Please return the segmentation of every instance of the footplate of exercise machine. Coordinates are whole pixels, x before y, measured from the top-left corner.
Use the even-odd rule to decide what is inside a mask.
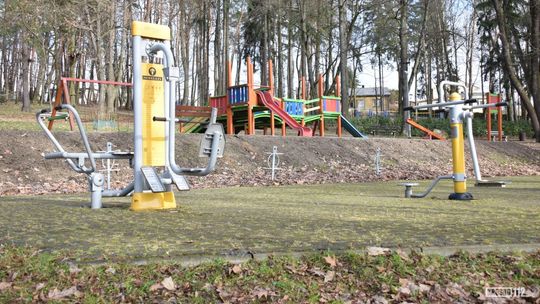
[[[165,192],[165,187],[161,181],[154,167],[147,166],[145,167],[141,167],[141,170],[146,181],[150,188],[153,193],[156,193]]]
[[[505,186],[511,182],[505,181],[491,181],[485,180],[483,181],[477,181],[475,184],[475,186],[480,187],[500,187],[498,188],[507,187]]]
[[[199,157],[209,157],[211,153],[212,149],[212,142],[214,136],[220,136],[217,155],[220,159],[223,155],[225,145],[225,141],[223,136],[224,130],[222,124],[218,123],[210,123],[208,126],[204,136],[201,141],[199,153]]]
[[[172,180],[173,182],[176,186],[179,191],[186,191],[190,190],[190,187],[187,181],[184,176],[172,174]]]

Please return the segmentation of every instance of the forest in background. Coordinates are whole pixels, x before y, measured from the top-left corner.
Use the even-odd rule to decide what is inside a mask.
[[[348,114],[348,95],[358,84],[358,76],[368,64],[377,69],[392,68],[399,72],[399,111],[409,105],[409,92],[423,94],[428,101],[433,99],[434,90],[442,80],[462,81],[472,90],[473,86],[482,86],[482,92],[505,92],[503,98],[511,103],[507,119],[518,119],[517,103],[523,107],[519,112],[531,122],[539,142],[540,134],[540,0],[281,0],[177,0],[19,0],[0,1],[0,101],[15,100],[21,102],[22,111],[30,111],[30,103],[47,103],[54,99],[55,89],[60,77],[70,77],[131,82],[130,22],[137,20],[168,25],[172,31],[172,50],[182,74],[177,95],[181,104],[205,105],[209,97],[225,94],[227,59],[233,66],[233,83],[240,82],[243,63],[248,55],[252,58],[262,83],[267,83],[268,74],[266,62],[272,59],[277,96],[297,97],[300,75],[307,78],[309,96],[316,95],[317,75],[322,73],[327,93],[335,88],[335,75],[341,75],[343,112]],[[119,108],[131,109],[130,93],[104,86],[97,89],[90,88],[76,94],[86,97],[84,102],[95,104],[103,115],[113,113]],[[483,80],[489,81],[489,87],[483,88]]]

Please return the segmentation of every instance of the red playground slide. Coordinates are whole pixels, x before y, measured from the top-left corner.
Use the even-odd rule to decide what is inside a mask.
[[[428,129],[414,121],[413,119],[409,118],[406,121],[407,123],[423,132],[431,139],[445,140],[445,138],[429,129]]]
[[[275,114],[284,120],[287,125],[296,130],[298,130],[300,136],[311,137],[313,132],[310,128],[304,127],[300,124],[285,111],[281,108],[279,102],[275,101],[271,94],[267,91],[256,91],[257,97],[258,97],[258,101],[271,110]]]

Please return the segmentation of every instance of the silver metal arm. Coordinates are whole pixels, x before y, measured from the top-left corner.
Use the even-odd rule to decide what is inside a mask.
[[[450,81],[445,81],[447,80],[443,81],[439,84],[439,93],[438,95],[439,103],[443,103],[444,97],[444,86],[449,85],[449,86],[453,86],[462,87],[464,91],[465,95],[465,99],[469,98],[467,87],[462,83]]]
[[[89,141],[87,136],[81,119],[78,113],[74,107],[68,104],[62,104],[59,106],[63,109],[66,109],[71,112],[74,116],[77,124],[81,138],[85,147],[85,149],[88,155],[88,159],[90,160],[91,168],[91,169],[86,168],[83,164],[82,168],[85,173],[89,173],[93,172],[97,170],[96,163],[90,146]]]
[[[433,181],[425,192],[418,194],[412,194],[411,197],[416,198],[422,198],[426,196],[430,193],[440,180],[447,179],[453,179],[453,176],[451,175],[448,175],[444,176],[440,176],[438,177],[434,180]]]
[[[164,72],[166,80],[169,84],[168,88],[166,87],[165,91],[169,98],[169,107],[168,111],[169,117],[168,123],[169,129],[169,148],[168,159],[170,168],[175,174],[182,175],[189,175],[202,176],[207,175],[213,171],[217,162],[218,154],[218,149],[222,134],[215,132],[212,139],[211,152],[206,168],[182,168],[176,164],[175,155],[175,101],[176,99],[175,84],[178,80],[179,76],[179,71],[177,67],[173,67],[173,58],[171,50],[164,43],[154,43],[150,49],[150,53],[156,53],[161,50],[165,55],[165,64],[166,68]],[[211,123],[215,123],[217,115],[217,109],[212,109],[211,119]]]
[[[475,143],[473,135],[473,126],[472,121],[474,114],[473,112],[466,111],[462,113],[465,120],[467,128],[467,134],[473,165],[475,177],[477,181],[482,181],[481,171],[480,170]]]
[[[126,196],[134,190],[134,182],[129,183],[124,189],[120,190],[105,190],[102,192],[102,196],[107,197],[117,197]]]
[[[43,121],[45,115],[50,113],[51,112],[47,109],[46,109],[36,113],[36,119],[39,125],[51,141],[55,147],[59,152],[55,152],[58,153],[65,153],[65,151],[62,147],[61,145],[56,139],[52,133],[45,125]],[[66,159],[66,161],[71,168],[75,171],[79,173],[83,173],[82,169],[81,169],[70,159]]]

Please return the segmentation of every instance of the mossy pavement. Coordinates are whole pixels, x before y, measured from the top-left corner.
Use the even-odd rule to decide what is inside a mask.
[[[446,199],[452,188],[451,182],[443,181],[426,199],[403,199],[403,189],[397,181],[372,183],[281,186],[277,187],[244,187],[213,189],[197,189],[177,194],[178,209],[156,212],[129,212],[130,198],[105,199],[105,208],[96,211],[88,208],[89,195],[8,196],[0,198],[0,242],[28,245],[46,250],[68,250],[76,258],[87,261],[96,261],[126,257],[133,260],[186,258],[196,256],[238,256],[262,253],[278,253],[351,250],[372,246],[415,248],[430,246],[444,246],[540,243],[540,176],[503,178],[513,182],[505,188],[482,188],[469,185],[475,201],[451,201]],[[424,181],[416,189],[421,192],[430,181]]]

